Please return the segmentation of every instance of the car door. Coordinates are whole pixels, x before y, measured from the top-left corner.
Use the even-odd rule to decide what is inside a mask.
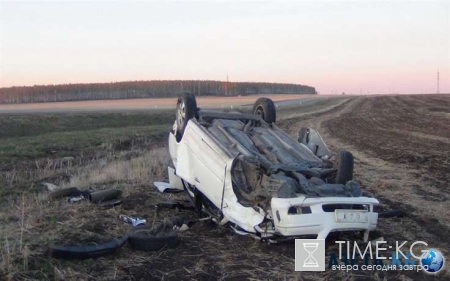
[[[210,136],[195,122],[189,121],[178,149],[177,175],[194,185],[211,201],[218,207],[221,206],[224,184],[226,164],[226,159],[225,154],[221,153],[220,148]]]

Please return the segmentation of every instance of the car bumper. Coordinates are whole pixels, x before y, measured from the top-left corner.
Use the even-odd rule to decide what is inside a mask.
[[[325,239],[330,232],[341,231],[352,231],[359,230],[372,231],[377,227],[378,213],[373,211],[373,206],[379,204],[379,201],[373,198],[361,197],[336,197],[310,198],[300,197],[287,199],[279,198],[272,198],[271,204],[273,221],[275,226],[275,232],[280,235],[285,236],[317,235],[317,239]],[[351,209],[351,206],[361,208],[359,209]],[[333,206],[340,206],[334,210]],[[291,210],[299,210],[297,213]]]

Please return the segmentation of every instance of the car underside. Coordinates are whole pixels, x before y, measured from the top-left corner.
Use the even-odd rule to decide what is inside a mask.
[[[362,196],[359,185],[352,180],[353,158],[349,152],[343,151],[334,154],[329,150],[317,131],[310,128],[300,128],[297,140],[293,139],[273,122],[266,122],[267,118],[275,114],[270,102],[263,100],[259,113],[255,103],[254,114],[230,113],[202,110],[190,108],[191,119],[179,120],[183,113],[179,102],[179,109],[172,133],[169,136],[169,151],[172,159],[174,178],[179,178],[186,191],[198,208],[222,224],[231,224],[237,232],[253,234],[258,237],[267,239],[293,238],[307,235],[325,239],[329,233],[335,231],[365,231],[364,239],[367,240],[368,233],[376,227],[378,215],[374,210],[378,200]],[[185,106],[191,102],[191,96],[187,95],[187,100],[181,100]]]

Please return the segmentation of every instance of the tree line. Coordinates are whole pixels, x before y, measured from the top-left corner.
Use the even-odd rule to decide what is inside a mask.
[[[204,81],[196,80],[153,80],[151,81],[134,81],[103,83],[86,83],[51,85],[19,86],[4,88],[0,88],[0,103],[6,104],[21,103],[52,102],[94,100],[117,99],[145,98],[166,97],[173,97],[178,95],[183,92],[190,92],[200,96],[204,95],[231,96],[257,94],[317,94],[314,87],[297,84],[275,83],[245,82]]]

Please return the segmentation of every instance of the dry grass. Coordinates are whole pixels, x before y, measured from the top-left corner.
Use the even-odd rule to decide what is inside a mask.
[[[150,184],[152,179],[157,178],[163,178],[166,173],[169,158],[168,157],[166,148],[158,148],[148,151],[136,151],[139,156],[128,159],[114,159],[116,160],[102,159],[94,163],[78,168],[75,173],[70,179],[68,183],[63,183],[64,186],[76,186],[82,188],[87,188],[98,185],[107,184],[120,185],[118,184],[137,185]]]
[[[117,219],[118,215],[126,210],[115,208],[108,210],[99,209],[88,202],[83,202],[79,204],[70,204],[63,199],[55,200],[49,200],[45,191],[36,193],[24,192],[19,196],[11,196],[3,207],[0,216],[0,246],[2,250],[0,257],[0,279],[44,279],[52,277],[61,280],[73,280],[89,278],[86,272],[81,272],[71,267],[66,267],[64,262],[45,258],[45,245],[52,243],[65,245],[78,244],[88,245],[107,241],[113,238],[121,236],[128,230],[128,226]],[[137,150],[112,154],[105,158],[99,158],[87,165],[66,164],[68,159],[36,160],[36,169],[28,173],[29,179],[21,178],[21,182],[38,182],[53,178],[61,180],[57,183],[62,187],[77,186],[82,189],[105,188],[122,188],[124,197],[151,192],[151,184],[153,180],[161,180],[165,178],[168,159],[166,148],[155,148],[149,151]],[[10,171],[7,176],[11,183],[16,171]],[[133,214],[137,212],[131,208],[127,214]],[[148,207],[149,211],[153,211],[153,207]],[[154,216],[147,211],[147,216]],[[149,206],[141,205],[141,209]]]

